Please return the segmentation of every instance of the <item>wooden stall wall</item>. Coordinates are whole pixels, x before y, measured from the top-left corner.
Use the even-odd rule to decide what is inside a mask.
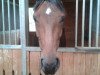
[[[100,75],[100,54],[98,53],[66,53],[58,52],[58,56],[60,60],[61,64],[60,63],[60,67],[59,69],[55,75]],[[2,53],[0,50],[0,75],[3,75],[3,68],[5,72],[5,75],[12,75],[12,71],[13,69],[15,74],[13,75],[22,75],[21,66],[21,52],[20,50],[16,51],[14,49],[13,54],[13,59],[12,56],[12,52],[10,51],[5,53],[3,58],[2,57]],[[27,75],[30,75],[28,74],[31,73],[33,75],[40,75],[40,52],[31,52],[30,57],[30,72],[29,71],[29,57],[27,52]],[[4,61],[1,60],[3,60],[4,57]]]
[[[66,53],[58,52],[58,56],[60,60],[60,67],[56,74],[54,75],[100,75],[100,62],[99,64],[100,60],[100,54],[98,53]],[[40,75],[40,52],[31,52],[31,57],[29,58],[31,58],[30,62],[31,60],[30,66],[31,64],[30,69],[31,69],[30,71],[32,75],[36,74],[34,75]]]
[[[21,50],[12,50],[14,51],[11,50],[7,51],[9,50],[0,49],[0,75],[13,75],[12,73],[14,73],[14,75],[21,75],[22,75],[21,70],[21,66],[22,68],[21,63]]]

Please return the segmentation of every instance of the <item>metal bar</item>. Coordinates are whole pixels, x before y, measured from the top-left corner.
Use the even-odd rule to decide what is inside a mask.
[[[11,28],[10,15],[10,0],[8,0],[8,19],[9,31],[9,44],[11,44]]]
[[[41,51],[40,47],[26,47],[26,50],[29,51],[33,51],[37,52]]]
[[[15,46],[17,43],[17,34],[16,31],[17,33],[16,24],[16,7],[15,3],[16,5],[15,0],[13,0],[13,6],[14,18],[14,24],[15,36]]]
[[[5,21],[4,12],[5,12],[4,9],[5,11],[4,6],[4,0],[2,0],[2,15],[3,27],[3,44],[5,44]]]
[[[84,47],[84,33],[85,21],[85,0],[83,0],[83,4],[82,11],[82,47]]]
[[[96,47],[98,47],[98,46],[99,40],[98,42],[99,38],[99,20],[100,14],[99,16],[100,10],[100,0],[98,0],[97,3],[97,19],[96,32]]]
[[[2,15],[3,27],[3,43],[5,46],[5,23],[4,10],[4,0],[2,0]],[[4,51],[2,47],[2,55],[3,61],[2,59],[3,63],[3,67],[2,65],[3,71],[3,75],[5,73],[4,68],[4,52],[3,54]]]
[[[90,9],[89,22],[89,47],[91,47],[91,40],[93,39],[91,39],[92,27],[92,16],[93,12],[92,14],[93,6],[93,0],[90,0]]]
[[[5,49],[17,49],[15,50],[21,49],[21,45],[0,45],[0,49],[4,48]]]
[[[21,40],[20,38],[22,49],[22,75],[26,75],[27,74],[26,71],[26,67],[27,69],[26,64],[26,27],[28,24],[28,12],[27,14],[28,10],[28,0],[19,0],[19,4],[20,18],[20,36]]]
[[[80,47],[76,46],[78,47],[59,47],[57,51],[60,52],[84,52],[88,51],[93,52],[91,51],[96,52],[100,52],[100,47],[96,48],[98,47]],[[40,47],[27,47],[26,49],[27,51],[36,52],[41,52],[41,51]]]
[[[57,51],[60,52],[79,52],[90,51],[93,52],[91,51],[95,52],[99,52],[100,51],[100,47],[82,47],[84,48],[80,47],[60,47],[60,49],[59,47]],[[27,47],[26,49],[27,51],[36,52],[41,52],[41,49],[38,47]],[[6,46],[4,46],[1,48],[0,46],[0,50],[1,49],[4,47],[6,47],[5,49],[10,50],[21,50],[21,46],[17,47],[19,46],[13,47],[15,46],[12,47],[8,46],[8,48]]]
[[[0,30],[0,35],[3,34],[2,30],[1,32]],[[6,34],[10,33],[8,32],[10,31],[5,31]],[[17,32],[20,32],[19,28],[18,30],[17,28]],[[13,31],[15,30],[11,30],[11,33],[15,32]]]
[[[100,52],[100,47],[82,47],[84,48],[80,47],[76,47],[76,49],[82,51],[82,50],[85,51],[98,52]]]
[[[13,2],[10,1],[10,4],[13,5]],[[4,0],[4,2],[9,2],[6,0]],[[19,6],[19,4],[14,4],[17,6]]]
[[[75,49],[75,47],[59,47],[57,51],[64,51],[73,52]],[[40,47],[26,47],[26,50],[29,51],[37,52],[41,52],[41,51]]]
[[[78,33],[78,0],[76,0],[76,15],[75,28],[75,47],[77,47],[77,43]]]
[[[92,53],[93,49],[95,51],[99,50],[97,51],[100,51],[100,47],[82,47],[84,48],[80,47],[59,47],[57,51],[60,52],[76,52],[78,50],[83,50],[84,53],[84,50],[90,50]],[[21,45],[18,46],[14,45],[13,46],[9,45],[2,45],[1,47],[0,45],[0,49],[3,49],[4,48],[8,50],[21,50]],[[27,52],[28,51],[35,52],[41,52],[41,51],[40,47],[26,47]]]

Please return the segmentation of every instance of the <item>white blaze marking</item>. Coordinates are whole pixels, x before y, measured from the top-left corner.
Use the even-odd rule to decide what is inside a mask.
[[[52,12],[50,8],[47,8],[46,13],[48,15]]]

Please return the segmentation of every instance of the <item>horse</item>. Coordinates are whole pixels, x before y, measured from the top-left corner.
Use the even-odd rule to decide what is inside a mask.
[[[62,34],[62,29],[64,26],[65,19],[66,15],[65,10],[63,4],[61,0],[35,0],[34,9],[33,8],[34,12],[34,13],[33,17],[36,25],[36,34],[38,38],[39,42],[39,45],[41,49],[41,68],[45,75],[54,75],[59,68],[60,64],[60,61],[58,57],[57,56],[57,50],[59,46],[60,38]]]

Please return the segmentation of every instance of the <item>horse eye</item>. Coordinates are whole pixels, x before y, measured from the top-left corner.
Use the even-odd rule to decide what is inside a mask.
[[[35,22],[38,22],[36,18],[37,17],[33,17]]]
[[[64,22],[65,18],[65,16],[62,16],[60,20],[60,23]]]

